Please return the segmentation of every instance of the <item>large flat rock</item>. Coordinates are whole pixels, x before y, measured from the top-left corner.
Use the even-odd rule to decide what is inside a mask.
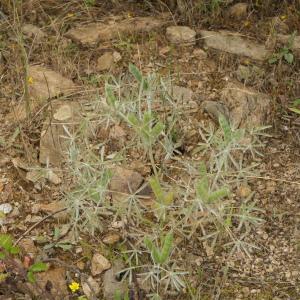
[[[66,36],[76,42],[86,46],[94,46],[101,41],[107,41],[115,38],[119,38],[120,35],[127,34],[132,34],[142,32],[149,32],[158,28],[168,23],[165,17],[156,18],[152,17],[138,17],[136,18],[128,19],[111,24],[105,24],[97,22],[79,26],[71,29],[66,33]]]
[[[223,31],[214,31],[200,30],[200,34],[203,39],[206,46],[214,49],[219,50],[238,55],[249,57],[255,60],[261,61],[267,59],[273,53],[267,49],[264,45],[245,38],[239,34],[235,32]]]
[[[78,127],[82,119],[82,113],[80,104],[76,102],[66,101],[53,101],[49,113],[49,115],[44,122],[40,140],[40,152],[39,159],[40,163],[48,165],[49,164],[53,166],[59,166],[67,160],[71,139],[69,133],[73,134]]]
[[[61,95],[67,95],[73,92],[77,88],[73,81],[63,76],[59,73],[55,71],[41,65],[32,65],[28,67],[28,90],[30,101],[30,111],[33,112],[41,105],[47,100]],[[10,122],[15,121],[21,121],[27,118],[26,111],[26,105],[24,101],[12,108],[12,112],[6,116],[6,120]]]
[[[59,73],[46,67],[39,65],[29,66],[28,71],[28,75],[30,80],[29,83],[29,93],[31,98],[38,99],[47,99],[55,97],[60,95],[64,95],[72,93],[76,88],[76,86],[73,81],[63,76]]]

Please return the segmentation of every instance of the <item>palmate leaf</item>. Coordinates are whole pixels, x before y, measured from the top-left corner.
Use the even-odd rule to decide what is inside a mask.
[[[143,77],[140,71],[139,70],[134,64],[130,63],[129,64],[129,69],[130,73],[134,76],[137,81],[141,83],[143,79]]]
[[[294,57],[292,53],[289,52],[284,54],[284,59],[290,64],[292,64],[294,60]]]
[[[173,243],[173,234],[171,233],[169,233],[165,236],[163,246],[160,255],[160,264],[162,264],[166,262],[170,255],[172,249]]]
[[[48,269],[48,265],[42,262],[37,262],[30,266],[29,271],[30,272],[42,272],[47,270]]]
[[[171,191],[167,193],[164,192],[160,184],[158,179],[156,177],[152,177],[149,181],[151,188],[153,191],[155,195],[157,201],[161,204],[166,205],[170,205],[174,200],[174,193]]]
[[[160,255],[158,250],[151,240],[149,238],[145,237],[144,242],[149,251],[150,251],[152,259],[155,263],[159,264],[160,260]]]
[[[293,106],[299,106],[300,104],[300,98],[298,98],[293,101]]]
[[[10,252],[10,250],[13,245],[13,241],[11,236],[7,234],[0,234],[0,247],[4,248],[6,251]]]
[[[289,110],[298,114],[300,114],[300,109],[299,109],[292,107],[290,108],[289,109]]]
[[[196,193],[198,198],[203,199],[201,200],[206,201],[208,196],[209,190],[209,182],[207,174],[207,170],[204,162],[201,162],[199,168],[199,172],[201,177],[196,184],[195,189],[196,187]]]
[[[163,123],[159,122],[158,121],[154,127],[153,127],[151,131],[151,135],[154,141],[155,141],[158,137],[163,131],[165,127]]]
[[[105,87],[105,94],[106,100],[108,104],[109,105],[113,107],[116,107],[116,104],[117,100],[115,96],[111,86],[108,84],[106,84]]]
[[[149,251],[150,251],[152,259],[153,259],[154,263],[159,264],[164,264],[168,259],[170,255],[172,249],[173,243],[173,235],[172,233],[168,233],[163,239],[163,245],[161,249],[158,249],[149,238],[145,237],[144,242]]]
[[[129,66],[129,70],[130,72],[140,84],[142,84],[143,89],[147,90],[149,86],[147,80],[143,77],[141,72],[140,71],[134,64],[130,63]]]
[[[209,194],[208,199],[207,197],[207,201],[211,203],[212,202],[217,201],[215,200],[219,200],[229,195],[229,190],[226,188],[222,188]]]
[[[140,127],[140,123],[136,116],[134,116],[136,115],[132,113],[130,114],[129,114],[127,118],[129,123],[130,123],[130,125],[134,127],[135,131],[136,130]]]
[[[8,234],[0,234],[0,247],[7,251],[8,253],[13,254],[18,254],[20,251],[19,247],[15,246],[13,246],[13,241],[12,237]]]
[[[222,129],[224,137],[224,140],[226,144],[230,143],[230,142],[232,139],[232,130],[229,123],[224,115],[220,115],[219,120],[219,124]]]
[[[151,177],[149,181],[151,188],[153,191],[158,202],[163,203],[164,201],[164,193],[162,189],[158,179],[155,177]]]
[[[30,270],[27,274],[27,278],[30,283],[35,283],[35,277],[33,272],[31,271]]]

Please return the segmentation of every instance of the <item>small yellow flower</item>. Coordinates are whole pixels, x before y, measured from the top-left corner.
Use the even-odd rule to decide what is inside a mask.
[[[80,284],[74,281],[70,284],[69,285],[70,290],[74,293],[79,290],[80,286]]]
[[[72,13],[68,13],[67,16],[68,17],[70,18],[74,16],[74,14]]]
[[[244,22],[244,26],[246,27],[250,26],[251,22],[248,20]]]
[[[28,80],[28,84],[33,84],[33,78],[32,77],[28,77],[27,82]]]
[[[281,18],[279,19],[283,20],[287,19],[287,16],[285,15],[283,15],[279,17]]]

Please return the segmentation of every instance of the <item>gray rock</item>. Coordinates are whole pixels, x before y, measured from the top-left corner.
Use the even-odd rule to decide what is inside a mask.
[[[101,71],[110,70],[112,67],[114,63],[114,57],[112,52],[107,52],[98,58],[97,63],[97,71]]]
[[[110,189],[112,192],[112,196],[114,200],[123,200],[127,198],[129,194],[135,193],[142,184],[144,179],[141,175],[141,174],[135,171],[123,168],[118,166],[114,168],[113,173],[114,174],[111,180],[110,185]]]
[[[171,87],[171,94],[174,100],[176,100],[180,102],[181,103],[187,103],[191,101],[193,96],[193,92],[192,90],[188,88],[175,85]]]
[[[229,119],[229,112],[227,107],[222,103],[215,101],[211,101],[207,100],[202,103],[202,107],[205,112],[207,112],[210,117],[217,123],[219,123],[219,119],[222,114],[226,119]]]
[[[166,36],[169,41],[174,44],[188,45],[195,44],[195,42],[196,32],[190,28],[186,26],[169,26],[166,31]]]
[[[112,268],[105,272],[103,278],[103,289],[104,299],[109,300],[114,300],[115,298],[115,294],[119,292],[122,296],[126,292],[127,286],[126,282],[118,280],[117,278],[118,276],[118,272],[122,271],[124,268],[124,266],[122,262],[117,260],[112,267]]]
[[[0,212],[4,214],[9,214],[13,209],[12,205],[9,203],[4,203],[0,204]]]
[[[235,128],[253,128],[267,124],[269,122],[269,118],[271,111],[271,99],[268,95],[258,92],[254,89],[248,88],[241,84],[236,82],[228,82],[227,86],[222,90],[221,95],[221,102],[225,104],[229,111],[229,115],[231,123]]]
[[[99,253],[95,253],[92,258],[91,265],[91,272],[93,276],[99,275],[100,274],[104,271],[109,269],[111,266],[110,262],[102,255]]]
[[[215,49],[238,55],[246,56],[256,60],[264,60],[269,57],[272,53],[271,51],[266,49],[265,45],[259,44],[250,40],[240,36],[238,33],[226,31],[213,31],[201,30],[200,34],[204,40],[205,45],[206,47]]]
[[[66,34],[66,37],[70,38],[75,42],[82,44],[86,46],[93,46],[97,45],[101,41],[108,41],[115,38],[119,38],[121,34],[122,35],[127,34],[132,34],[142,32],[149,32],[162,27],[167,21],[163,16],[162,18],[144,17],[139,17],[125,20],[121,21],[118,20],[114,23],[110,24],[96,23],[92,23],[85,25],[81,25],[75,28],[70,29]]]
[[[96,300],[98,295],[100,291],[100,286],[98,282],[92,277],[91,276],[86,279],[88,280],[82,281],[82,287],[84,294],[88,297],[86,298],[91,299]]]
[[[49,164],[53,166],[60,166],[67,159],[70,143],[70,139],[64,138],[69,134],[65,131],[72,132],[79,126],[82,117],[82,113],[80,105],[76,102],[53,101],[52,104],[51,109],[49,109],[49,114],[53,113],[53,116],[49,115],[45,121],[41,132],[40,145],[40,152],[39,159],[40,163],[45,164]],[[47,178],[52,181],[54,181],[51,178]]]

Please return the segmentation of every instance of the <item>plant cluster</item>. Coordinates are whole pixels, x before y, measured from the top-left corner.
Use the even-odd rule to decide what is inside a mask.
[[[87,143],[77,143],[84,138],[82,134],[72,137],[72,145],[69,152],[71,173],[76,180],[75,187],[67,194],[67,198],[74,228],[78,234],[82,231],[87,231],[92,234],[103,229],[107,220],[130,220],[128,240],[121,244],[118,252],[127,264],[123,277],[132,280],[136,275],[144,283],[149,283],[153,293],[149,295],[151,299],[159,299],[169,293],[178,293],[188,287],[187,277],[188,271],[178,260],[184,250],[175,240],[179,236],[185,240],[195,240],[200,246],[204,242],[213,252],[216,247],[231,247],[230,255],[239,250],[250,256],[255,245],[248,244],[245,240],[252,227],[260,225],[263,221],[259,216],[260,212],[256,207],[252,194],[240,203],[234,202],[231,191],[253,170],[245,168],[249,157],[260,155],[258,149],[261,145],[257,137],[260,131],[249,132],[243,129],[234,129],[224,115],[219,118],[219,128],[199,128],[199,138],[201,142],[196,149],[196,153],[209,158],[196,163],[186,160],[182,160],[183,169],[190,177],[188,184],[175,187],[164,179],[165,164],[163,160],[158,162],[155,153],[160,151],[163,158],[175,156],[174,145],[174,119],[177,111],[176,104],[169,91],[169,85],[161,78],[152,74],[144,76],[136,66],[129,64],[129,72],[135,82],[128,85],[114,78],[108,79],[105,86],[105,98],[99,98],[99,121],[102,125],[121,124],[131,132],[133,137],[130,144],[112,156],[105,155],[104,145],[99,146],[99,151],[86,147]],[[145,206],[137,191],[121,202],[111,201],[109,189],[113,166],[120,161],[126,162],[126,151],[135,146],[144,153],[144,158],[151,164],[152,174],[145,184],[150,186],[154,195],[153,203],[149,206]],[[169,119],[154,109],[157,105],[168,106]]]

